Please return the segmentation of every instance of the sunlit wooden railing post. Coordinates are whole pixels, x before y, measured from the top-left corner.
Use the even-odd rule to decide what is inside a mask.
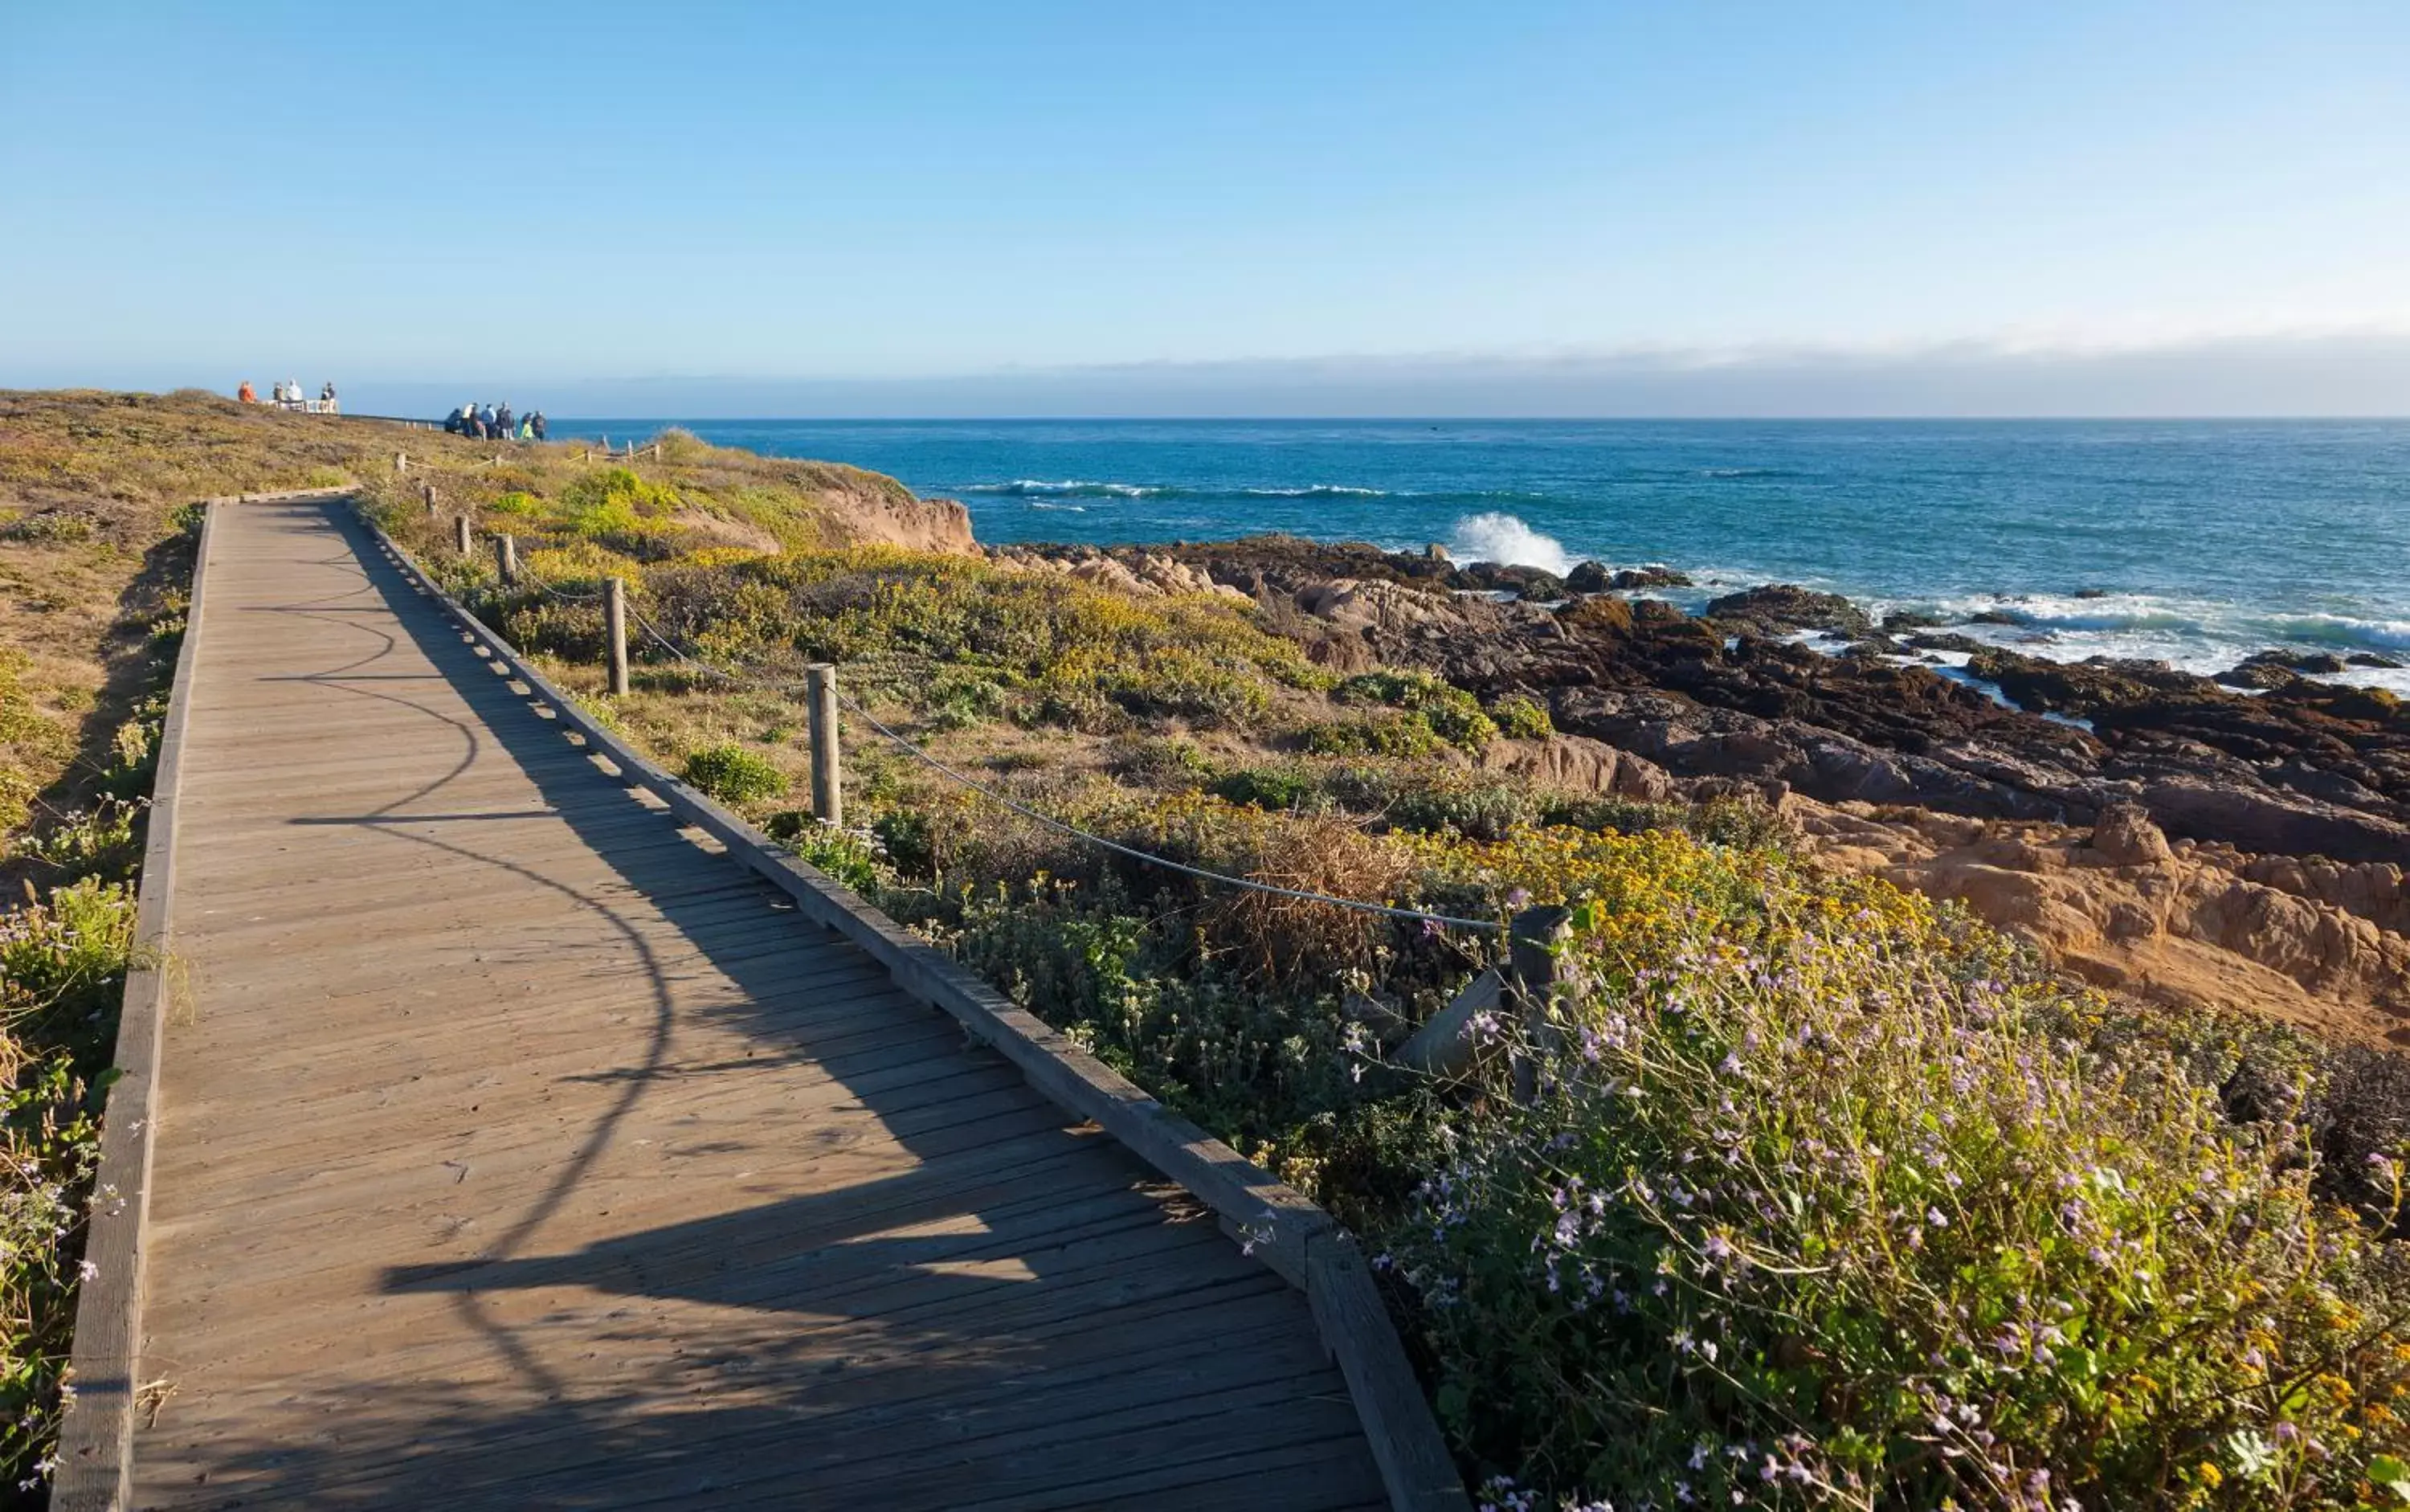
[[[832,826],[842,826],[842,792],[837,695],[835,666],[820,662],[806,668],[812,768],[812,799],[815,817]]]
[[[625,592],[624,580],[614,576],[605,583],[604,614],[609,662],[609,691],[616,696],[626,695],[630,690],[630,676],[627,648]]]

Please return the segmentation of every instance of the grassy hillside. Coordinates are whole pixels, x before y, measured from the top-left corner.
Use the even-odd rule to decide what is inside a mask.
[[[1768,811],[1731,800],[1696,806],[1553,789],[1514,760],[1547,749],[1546,714],[1511,694],[1486,703],[1425,673],[1317,666],[1266,612],[1190,581],[1136,590],[1023,563],[879,551],[661,550],[638,484],[600,478],[554,494],[490,501],[481,525],[519,535],[532,581],[509,589],[403,498],[386,520],[459,593],[632,736],[1181,1109],[1328,1205],[1373,1245],[1445,1425],[1489,1505],[2357,1507],[2410,1500],[2410,1334],[2398,1175],[2410,1085],[2399,1058],[2336,1047],[2243,1016],[2156,1013],[2053,978],[2030,953],[1952,908],[1813,865]],[[849,830],[821,828],[795,807],[805,778],[800,671],[825,658],[881,720],[1020,802],[1127,846],[1270,883],[1497,921],[1537,904],[1570,909],[1561,996],[1480,1015],[1474,1068],[1445,1082],[1401,1072],[1389,1053],[1500,952],[1495,937],[1227,889],[1067,838],[947,780],[849,721]],[[642,640],[633,692],[603,696],[594,588],[618,575],[641,615],[735,683]]]

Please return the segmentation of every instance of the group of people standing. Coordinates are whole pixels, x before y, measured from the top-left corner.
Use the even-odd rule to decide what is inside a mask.
[[[298,379],[272,385],[271,403],[278,407],[310,413],[341,414],[336,387],[330,380],[325,384],[316,399],[307,398]],[[253,383],[245,379],[240,384],[237,398],[242,403],[259,403]]]
[[[465,403],[445,418],[446,432],[487,440],[544,441],[546,437],[546,419],[540,410],[515,418],[509,405],[505,402],[499,405]]]

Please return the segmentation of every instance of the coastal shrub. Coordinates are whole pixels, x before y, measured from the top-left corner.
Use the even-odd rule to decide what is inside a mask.
[[[18,848],[22,854],[37,858],[69,876],[122,880],[132,879],[141,860],[141,834],[139,820],[147,803],[103,797],[87,808],[58,817],[24,839]]]
[[[11,1485],[46,1478],[40,1458],[56,1432],[60,1376],[67,1359],[86,1195],[97,1156],[98,1117],[108,1083],[107,1048],[131,952],[135,897],[130,887],[92,879],[55,888],[44,898],[0,916],[0,1471]]]
[[[669,550],[675,531],[668,517],[679,508],[679,495],[667,485],[651,483],[622,468],[607,468],[578,478],[560,489],[554,517],[559,528],[623,554],[647,559],[662,556]]]
[[[1214,763],[1196,742],[1185,737],[1144,735],[1119,739],[1106,752],[1110,769],[1118,776],[1155,783],[1191,783],[1213,776]]]
[[[602,579],[613,576],[622,577],[632,590],[641,588],[645,581],[645,565],[633,558],[608,549],[592,541],[573,538],[521,553],[521,571],[548,585],[583,591],[596,590]]]
[[[1791,836],[1791,828],[1775,807],[1753,798],[1715,797],[1692,806],[1685,820],[1686,828],[1711,843],[1745,848],[1757,848],[1778,845]]]
[[[1302,807],[1321,791],[1312,772],[1298,766],[1248,766],[1227,774],[1212,784],[1211,791],[1229,803],[1273,810],[1295,810]]]
[[[2410,1152],[2410,1056],[2357,1045],[2337,1045],[2294,1026],[2246,1010],[2197,1009],[2184,1013],[2123,1013],[2070,1020],[2063,1029],[2094,1054],[2124,1060],[2171,1061],[2197,1085],[2214,1088],[2228,1120],[2243,1125],[2276,1124],[2299,1128],[2315,1151],[2314,1189],[2323,1199],[2352,1209],[2398,1238],[2410,1237],[2410,1213],[2397,1213],[2391,1166]]]
[[[775,817],[770,833],[807,864],[858,894],[870,895],[878,888],[885,850],[878,836],[871,830],[838,828],[800,811],[789,811]]]
[[[670,638],[717,665],[742,665],[759,662],[765,647],[776,647],[794,633],[786,596],[774,587],[732,571],[698,567],[683,556],[654,567],[645,577],[646,600],[660,609],[659,618],[670,621]]]
[[[704,568],[722,567],[753,560],[767,554],[758,547],[732,545],[701,546],[682,553],[676,560],[680,564]]]
[[[716,449],[689,430],[681,427],[669,427],[659,432],[653,439],[652,444],[658,448],[659,460],[668,465],[683,465],[703,462],[711,458]]]
[[[109,996],[122,982],[131,945],[133,894],[128,885],[89,877],[52,889],[45,899],[0,917],[0,1020],[13,1026],[29,1018],[75,1016],[109,1005]]]
[[[721,802],[737,807],[783,795],[790,786],[786,773],[766,758],[732,742],[698,749],[687,757],[682,774],[686,781]]]
[[[533,516],[541,514],[546,509],[542,501],[530,492],[514,490],[501,494],[486,504],[486,511],[515,516]]]
[[[1096,1054],[1288,1179],[1318,1186],[1317,1171],[1391,1172],[1403,1168],[1374,1154],[1380,1141],[1412,1141],[1398,1133],[1413,1117],[1361,1119],[1345,1112],[1359,1104],[1364,1033],[1325,998],[1265,991],[1220,960],[1197,957],[1185,934],[1109,880],[1096,886],[1043,876],[1034,880],[968,886],[942,898],[924,892],[891,895],[884,905],[939,940],[964,965],[1024,1002]],[[1368,1176],[1347,1190],[1372,1195],[1387,1180],[1393,1202],[1405,1193],[1393,1175]]]
[[[1393,830],[1458,835],[1475,839],[1494,840],[1533,821],[1541,809],[1537,794],[1521,784],[1456,768],[1403,763],[1381,766],[1341,766],[1323,775],[1322,789],[1338,804]]]
[[[1073,671],[1074,662],[1048,673],[1049,683],[1084,675],[1133,716],[1180,719],[1203,728],[1245,728],[1261,717],[1270,702],[1263,677],[1183,647],[1170,647],[1138,664]]]
[[[2178,1067],[2088,1057],[2053,1031],[2067,1007],[2045,984],[2004,976],[1940,934],[1925,905],[1913,901],[1755,941],[1720,938],[1668,958],[1638,955],[1603,937],[1609,909],[1587,905],[1559,968],[1586,985],[1525,1054],[1538,1063],[1538,1098],[1496,1099],[1429,1180],[1386,1257],[1423,1299],[1443,1419],[1474,1459],[1549,1497],[1667,1506],[2357,1506],[2410,1480],[2393,1403],[2410,1388],[2410,1351],[2399,1330],[2410,1292],[2360,1222],[2317,1202],[2296,1130],[2239,1130]]]
[[[1488,714],[1501,734],[1510,738],[1544,739],[1555,733],[1547,706],[1529,694],[1514,693],[1498,698],[1490,706]]]
[[[934,825],[927,810],[917,808],[893,808],[878,815],[869,826],[881,856],[887,858],[893,867],[910,876],[934,877],[938,844]]]
[[[783,487],[747,486],[719,491],[713,498],[714,513],[767,532],[777,543],[780,552],[825,552],[843,547],[846,532],[842,516],[833,512],[828,500]]]
[[[1428,706],[1418,712],[1439,739],[1476,754],[1499,735],[1496,725],[1468,696],[1464,704],[1448,703]]]
[[[119,724],[102,756],[96,785],[104,796],[131,804],[150,792],[155,772],[157,747],[165,718],[167,696],[163,691],[148,695],[135,705],[128,719]],[[178,615],[153,634],[150,653],[162,665],[172,665],[183,629],[183,618]]]
[[[1405,711],[1420,719],[1440,740],[1477,753],[1498,735],[1499,730],[1474,695],[1430,673],[1383,670],[1347,677],[1338,684],[1333,695],[1342,703],[1382,705]]]
[[[1691,804],[1645,801],[1607,795],[1592,796],[1549,795],[1539,800],[1536,819],[1542,825],[1634,835],[1651,830],[1681,830],[1710,843],[1749,850],[1782,847],[1793,837],[1791,828],[1775,809],[1760,802],[1721,796]]]
[[[1540,801],[1538,819],[1544,825],[1636,835],[1652,829],[1683,829],[1691,812],[1687,805],[1656,803],[1619,797],[1553,795]]]
[[[1016,716],[1024,726],[1053,726],[1093,734],[1108,734],[1131,730],[1135,722],[1127,711],[1094,686],[1053,686],[1038,690],[1017,705]]]
[[[1318,755],[1338,756],[1368,755],[1393,758],[1425,757],[1438,749],[1441,742],[1428,722],[1417,716],[1389,712],[1379,716],[1314,723],[1303,731],[1303,747],[1308,752]]]
[[[931,724],[938,730],[968,728],[1000,718],[1007,712],[1010,703],[1007,691],[994,678],[983,674],[954,669],[941,670],[928,680],[919,701]]]
[[[1287,893],[1225,888],[1212,891],[1201,912],[1201,927],[1243,955],[1256,979],[1273,982],[1317,981],[1374,969],[1390,927],[1375,915],[1318,900],[1324,897],[1379,904],[1394,903],[1411,881],[1411,857],[1342,816],[1301,816],[1256,831],[1242,875]]]
[[[0,540],[47,545],[74,545],[91,540],[96,534],[94,521],[86,515],[61,508],[54,508],[15,518],[0,526]]]

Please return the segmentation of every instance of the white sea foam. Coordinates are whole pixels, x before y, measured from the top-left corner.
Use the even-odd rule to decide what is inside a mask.
[[[1568,574],[1575,563],[1558,540],[1535,531],[1516,516],[1500,512],[1486,512],[1459,519],[1448,547],[1458,560],[1534,567],[1561,575]]]
[[[961,491],[968,494],[1024,498],[1074,497],[1110,497],[1140,498],[1155,497],[1173,491],[1161,487],[1109,481],[1018,479],[1005,483],[966,486]]]
[[[1257,497],[1298,498],[1388,497],[1387,490],[1362,487],[1333,485],[1315,485],[1297,487],[1249,487],[1239,490],[1241,494]]]
[[[2076,662],[2093,657],[2159,661],[2198,676],[2215,676],[2255,652],[2271,647],[2400,655],[2410,650],[2410,621],[2374,617],[2272,614],[2243,603],[2136,593],[2084,596],[2033,595],[1871,601],[1875,615],[1909,608],[1944,618],[1951,632],[2047,660]],[[2410,693],[2410,668],[2354,668],[2321,679]],[[1975,613],[1990,613],[2011,622],[1968,623]]]

